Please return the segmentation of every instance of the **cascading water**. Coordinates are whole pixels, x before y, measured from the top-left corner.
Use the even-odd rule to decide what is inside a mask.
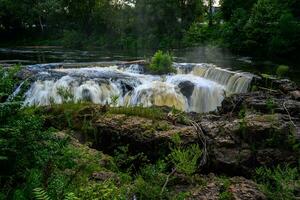
[[[251,74],[247,73],[239,72],[235,72],[225,69],[216,66],[211,64],[202,64],[182,63],[180,64],[176,63],[175,66],[177,68],[177,72],[180,74],[193,74],[193,75],[202,77],[206,79],[211,80],[220,84],[226,87],[226,91],[230,94],[235,93],[244,93],[248,91],[251,82],[253,77]]]
[[[83,101],[89,101],[99,104],[113,104],[116,106],[132,106],[141,105],[146,107],[151,106],[167,106],[190,112],[207,112],[215,110],[220,105],[224,98],[225,94],[246,92],[252,79],[250,75],[245,73],[234,72],[208,64],[184,64],[174,63],[178,73],[173,75],[162,76],[158,76],[143,74],[144,70],[142,66],[137,64],[105,67],[75,68],[58,68],[59,65],[50,67],[45,65],[44,71],[39,65],[37,71],[36,79],[32,84],[30,88],[25,95],[24,105],[48,105],[52,103],[60,104],[67,100],[71,100],[76,102]],[[29,69],[34,70],[34,65]]]

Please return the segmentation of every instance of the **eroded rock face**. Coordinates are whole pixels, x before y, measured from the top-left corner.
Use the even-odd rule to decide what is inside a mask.
[[[265,195],[259,190],[257,184],[250,180],[248,180],[242,177],[234,177],[230,179],[231,183],[230,187],[229,185],[229,190],[231,193],[234,200],[263,200],[267,199]]]
[[[295,100],[290,96],[281,92],[273,91],[258,91],[249,93],[234,95],[225,99],[218,112],[200,115],[195,114],[187,115],[192,119],[201,127],[206,139],[208,154],[208,161],[204,167],[203,171],[208,172],[213,172],[224,173],[232,175],[248,175],[252,173],[254,169],[260,166],[272,166],[283,163],[288,164],[294,164],[298,162],[299,152],[292,148],[298,141],[294,139],[300,138],[300,101]],[[109,107],[92,105],[79,110],[74,116],[74,127],[81,132],[84,120],[90,120],[93,133],[89,138],[95,148],[103,150],[109,153],[113,151],[120,146],[125,146],[129,145],[129,151],[134,154],[143,152],[149,159],[154,161],[161,156],[166,156],[170,151],[170,144],[172,144],[172,139],[176,134],[180,135],[183,145],[195,143],[203,144],[199,140],[198,135],[193,126],[189,122],[183,123],[177,123],[167,118],[167,114],[168,110],[164,111],[166,115],[156,120],[136,116],[132,116],[121,114],[108,114]],[[46,121],[51,125],[60,127],[61,123],[66,123],[66,120],[57,120],[58,115],[64,117],[65,114],[55,113],[55,118]],[[46,111],[51,113],[51,109]]]
[[[158,156],[168,152],[169,144],[171,143],[172,137],[178,134],[180,135],[184,144],[189,144],[197,142],[197,135],[192,126],[175,126],[170,123],[166,121],[155,121],[148,119],[135,116],[117,115],[107,115],[99,118],[95,123],[95,127],[100,136],[98,145],[100,149],[104,149],[108,151],[112,151],[119,146],[123,146],[130,145],[130,150],[136,153],[143,152],[151,158],[158,158]]]
[[[201,177],[207,181],[205,186],[200,186],[189,189],[190,195],[188,199],[191,200],[219,200],[221,196],[228,196],[228,198],[236,200],[263,200],[267,199],[265,195],[260,191],[256,183],[252,181],[242,177],[235,177],[228,179],[228,185],[224,184],[221,179],[212,174],[211,174],[206,177]]]

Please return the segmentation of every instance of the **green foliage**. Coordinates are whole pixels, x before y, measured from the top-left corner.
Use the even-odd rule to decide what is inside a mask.
[[[233,199],[233,195],[232,194],[229,190],[230,185],[231,183],[228,177],[224,177],[222,175],[219,179],[220,185],[221,186],[220,189],[220,194],[219,199],[222,200],[231,200]]]
[[[47,194],[45,190],[41,188],[35,188],[33,191],[34,195],[36,200],[50,200],[50,198]]]
[[[61,87],[57,89],[58,96],[59,95],[60,95],[62,99],[62,101],[63,103],[74,102],[74,96],[70,90],[69,88]]]
[[[117,148],[114,152],[114,160],[116,164],[119,168],[124,168],[129,172],[134,169],[135,169],[135,165],[137,164],[141,165],[148,162],[148,160],[146,156],[145,156],[143,152],[133,155],[130,154],[129,149],[129,145],[125,146],[122,146]]]
[[[133,191],[137,194],[137,198],[140,199],[156,199],[160,198],[163,199],[167,199],[167,193],[165,190],[161,195],[161,190],[164,183],[166,179],[167,175],[164,173],[167,167],[166,163],[163,161],[159,160],[156,164],[152,165],[147,165],[143,168],[142,168],[140,173],[137,177],[134,182],[134,187]]]
[[[113,181],[109,180],[101,183],[93,184],[91,184],[82,188],[80,188],[79,198],[81,199],[92,200],[96,199],[107,200],[126,200],[126,193],[123,193],[123,191],[119,189]]]
[[[172,66],[172,56],[168,53],[163,53],[165,52],[158,50],[160,51],[157,51],[153,57],[152,56],[151,63],[149,69],[152,72],[156,74],[164,74],[174,72],[174,70]]]
[[[210,39],[213,38],[213,29],[206,24],[193,23],[184,35],[183,42],[185,45],[190,46],[195,46],[200,44],[204,44],[208,42],[209,42]]]
[[[81,200],[77,197],[75,197],[77,196],[73,193],[72,192],[68,193],[65,197],[64,200]]]
[[[16,73],[20,71],[20,66],[18,65],[16,65],[12,67],[4,68],[0,66],[0,102],[4,100],[1,100],[1,96],[7,95],[5,96],[7,96],[11,94],[15,88],[16,84],[20,81],[15,77]]]
[[[159,108],[153,108],[138,106],[134,106],[136,107],[115,107],[109,108],[108,114],[124,114],[130,116],[138,116],[142,117],[157,120],[162,119],[166,116],[165,115]]]
[[[117,106],[118,104],[119,96],[117,95],[115,95],[111,97],[111,103],[113,106]]]
[[[277,106],[273,99],[269,98],[266,100],[266,105],[268,110],[269,110],[271,114],[274,114],[274,110],[276,107]]]
[[[276,73],[278,77],[282,77],[286,75],[288,73],[289,69],[289,67],[285,65],[281,65],[277,67],[276,72]]]
[[[294,194],[296,187],[300,182],[299,181],[299,172],[297,168],[292,168],[288,166],[287,166],[282,167],[278,166],[272,169],[264,167],[259,167],[261,168],[256,169],[256,179],[259,184],[260,184],[261,188],[265,193],[268,197],[270,199],[287,200],[291,200],[296,198]]]
[[[83,46],[83,44],[85,36],[79,32],[77,31],[72,30],[68,31],[68,30],[64,32],[63,40],[63,44],[65,47],[74,48],[82,48]]]
[[[171,148],[171,152],[169,156],[170,159],[173,164],[178,172],[183,173],[189,175],[191,175],[196,172],[198,165],[197,166],[200,157],[201,157],[202,152],[198,144],[194,144],[190,145],[187,147],[182,147],[180,137],[178,133],[176,137],[176,134],[172,139],[175,145],[175,148]]]

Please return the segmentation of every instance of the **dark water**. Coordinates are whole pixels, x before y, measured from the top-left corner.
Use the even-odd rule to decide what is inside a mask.
[[[14,64],[16,63],[25,65],[29,64],[48,63],[65,62],[69,63],[84,62],[119,61],[127,61],[131,60],[144,59],[154,54],[150,51],[133,51],[133,52],[113,50],[72,50],[59,47],[17,47],[15,48],[0,48],[0,65],[10,64]],[[278,65],[284,64],[289,66],[290,70],[287,76],[291,79],[299,83],[300,83],[300,69],[295,62],[287,61],[265,61],[255,60],[250,57],[243,57],[235,55],[224,49],[209,47],[200,47],[195,48],[176,50],[171,51],[175,57],[175,61],[180,62],[211,63],[218,65],[220,67],[256,73],[276,74],[276,69]]]

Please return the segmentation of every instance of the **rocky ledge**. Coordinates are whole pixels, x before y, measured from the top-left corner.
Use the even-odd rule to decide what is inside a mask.
[[[218,111],[206,114],[184,113],[174,114],[167,108],[161,108],[161,113],[157,118],[126,111],[126,109],[114,109],[107,106],[85,104],[75,109],[69,109],[63,106],[52,106],[38,109],[45,117],[46,124],[62,129],[69,129],[71,124],[77,138],[83,143],[90,142],[92,148],[100,150],[109,155],[120,146],[128,146],[129,152],[134,155],[143,152],[151,162],[169,154],[174,135],[179,135],[183,145],[199,143],[201,147],[207,149],[207,162],[199,170],[207,182],[204,186],[195,186],[179,174],[175,175],[174,190],[184,191],[188,190],[191,194],[191,199],[218,199],[224,190],[224,186],[212,173],[230,175],[230,184],[226,186],[226,191],[230,191],[233,199],[266,199],[265,195],[260,191],[255,183],[245,178],[251,178],[257,167],[264,166],[272,167],[281,164],[297,165],[300,157],[299,145],[300,133],[300,102],[297,96],[300,88],[287,81],[280,81],[275,89],[262,89],[244,94],[233,95],[225,99]],[[106,177],[115,176],[111,174],[95,173],[91,176],[97,180],[102,180]],[[199,139],[199,130],[203,137]],[[196,123],[200,129],[195,128]]]
[[[208,161],[203,169],[205,171],[223,173],[234,175],[250,175],[254,168],[261,166],[272,166],[282,163],[287,163],[292,165],[298,163],[299,151],[294,150],[299,146],[300,126],[300,101],[293,99],[292,95],[286,94],[280,90],[274,91],[259,91],[242,94],[234,95],[225,99],[218,112],[200,115],[198,114],[183,114],[188,119],[197,123],[201,128],[204,134],[207,145],[208,157]],[[174,123],[174,118],[173,120],[168,117],[169,112],[164,112],[160,119],[150,119],[145,117],[128,115],[119,113],[110,113],[109,108],[105,108],[101,106],[88,105],[72,113],[74,123],[78,130],[81,130],[83,121],[90,117],[92,128],[95,134],[90,138],[94,147],[103,150],[107,152],[111,152],[118,147],[128,145],[131,152],[135,153],[144,152],[150,159],[155,160],[161,156],[169,153],[169,148],[173,136],[179,133],[183,144],[199,143],[199,136],[193,125],[187,121]],[[55,118],[48,118],[48,122],[55,126],[62,126],[68,123],[64,120],[56,120],[58,116],[65,117],[63,112],[59,113],[55,108],[51,107],[45,110],[48,113],[55,112]],[[83,138],[79,131],[78,134]]]

